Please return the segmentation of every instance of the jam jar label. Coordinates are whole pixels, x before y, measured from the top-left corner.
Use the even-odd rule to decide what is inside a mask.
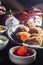
[[[42,17],[38,16],[35,16],[34,19],[35,24],[38,26],[42,26]]]
[[[42,16],[37,16],[37,15],[33,17],[30,17],[29,21],[31,22],[35,22],[35,25],[40,26],[42,26]]]

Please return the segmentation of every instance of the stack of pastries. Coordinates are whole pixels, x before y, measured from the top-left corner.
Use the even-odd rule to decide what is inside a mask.
[[[43,41],[43,32],[42,28],[36,26],[34,22],[31,22],[27,21],[23,26],[20,26],[16,29],[15,33],[14,31],[12,35],[13,39],[14,39],[20,43],[24,43],[23,42],[30,45],[37,45],[41,46]]]

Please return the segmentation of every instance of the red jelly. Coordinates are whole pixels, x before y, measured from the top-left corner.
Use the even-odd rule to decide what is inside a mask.
[[[18,48],[19,49],[14,50],[13,54],[20,56],[29,56],[33,55],[34,51],[30,48],[26,48],[25,46],[22,46]]]
[[[27,12],[22,12],[20,13],[16,13],[14,16],[18,19],[20,23],[24,23],[24,22],[29,20],[29,17]]]

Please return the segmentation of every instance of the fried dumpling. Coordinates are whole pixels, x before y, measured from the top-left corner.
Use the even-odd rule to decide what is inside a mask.
[[[32,33],[36,33],[37,35],[38,31],[36,27],[31,29],[30,29],[29,33],[34,34]]]
[[[38,27],[35,28],[37,29],[39,34],[42,36],[43,36],[43,32],[42,28]]]
[[[31,29],[30,29],[29,33],[34,34],[32,33],[41,34],[39,35],[43,36],[43,32],[42,28],[38,27],[36,27]]]
[[[27,26],[31,29],[35,27],[36,26],[34,22],[27,21],[25,24]]]
[[[29,32],[29,28],[27,26],[23,25],[21,26],[19,26],[16,30],[15,32],[17,33],[20,32]]]
[[[42,37],[38,34],[33,34],[28,38],[26,39],[25,43],[29,44],[30,45],[37,45],[41,46],[42,44]]]

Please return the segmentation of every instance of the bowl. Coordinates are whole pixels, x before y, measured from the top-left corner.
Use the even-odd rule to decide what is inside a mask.
[[[9,40],[6,36],[0,35],[0,49],[1,51],[4,47],[5,49],[5,47],[9,41]]]
[[[36,58],[36,52],[33,48],[32,50],[34,51],[33,55],[29,56],[18,56],[14,54],[13,53],[14,50],[20,47],[21,46],[14,46],[16,47],[12,47],[9,51],[9,57],[10,59],[14,64],[23,65],[31,64],[33,61],[34,63],[34,61]]]
[[[0,25],[0,34],[4,33],[7,29],[7,27],[2,25]]]

